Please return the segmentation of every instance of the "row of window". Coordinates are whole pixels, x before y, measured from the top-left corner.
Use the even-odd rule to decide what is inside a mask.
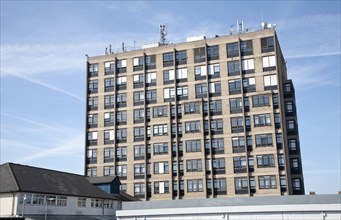
[[[255,77],[248,78],[231,80],[228,81],[229,95],[240,94],[243,89],[244,93],[252,92],[256,92],[256,84]],[[195,94],[196,98],[205,98],[208,94],[211,96],[221,96],[221,84],[220,80],[215,82],[195,84]],[[164,101],[171,101],[168,99],[174,99],[176,96],[180,98],[187,98],[188,94],[188,86],[177,86],[176,88],[172,87],[166,88],[163,89],[163,95]],[[148,96],[152,96],[152,93],[155,93],[155,99],[156,101],[156,90],[147,90],[146,93],[143,91],[138,91],[134,92],[134,106],[141,101],[143,105],[144,97],[146,94],[146,101],[153,101],[155,100],[148,100]],[[268,75],[263,77],[264,83],[264,90],[271,90],[277,88],[277,79],[276,75]],[[98,80],[89,80],[89,94],[98,93]],[[112,79],[105,79],[105,86],[104,91],[107,92],[114,91],[114,82],[107,83],[107,81]],[[126,93],[117,94],[117,97],[124,96],[119,100],[118,98],[117,102],[126,102]],[[107,95],[108,99],[106,103],[111,103],[112,106],[115,100],[113,95]],[[125,78],[124,84],[120,83],[119,90],[126,89],[126,76]],[[152,85],[156,85],[155,81]],[[112,97],[112,102],[110,98],[108,97]]]
[[[173,122],[171,125],[171,130],[169,130],[168,124],[158,124],[151,126],[133,127],[133,137],[135,142],[141,141],[145,141],[144,138],[150,139],[151,136],[167,136],[170,134],[175,137],[177,135],[182,137],[183,131],[183,127],[180,122],[177,126]],[[224,134],[224,128],[223,119],[212,119],[209,124],[208,120],[203,120],[203,130],[201,129],[202,121],[192,121],[184,122],[184,133],[187,134],[204,132],[205,134],[209,134],[209,127],[212,135]],[[120,128],[115,131],[114,129],[108,130],[104,130],[104,144],[115,144],[115,138],[117,143],[122,143],[127,141],[127,128]],[[245,116],[245,127],[244,124],[244,117],[230,117],[231,133],[241,133],[245,131],[251,131],[251,121],[250,116]],[[253,115],[254,127],[271,126],[271,119],[270,114]],[[267,135],[256,135],[256,146],[263,146],[272,145],[272,134]],[[98,133],[97,131],[90,131],[87,136],[88,146],[97,145]],[[293,120],[287,120],[286,125],[288,135],[296,134],[297,128],[296,122]],[[275,114],[275,123],[277,127],[280,126],[280,118],[279,114]]]
[[[179,173],[179,175],[183,175],[184,171],[189,172],[201,172],[205,170],[206,173],[221,174],[226,174],[226,165],[225,158],[213,158],[211,164],[211,159],[194,159],[186,160],[185,163],[181,159],[178,164],[177,161],[172,162],[172,171],[173,175]],[[244,157],[233,157],[233,167],[234,173],[247,173],[248,169],[250,173],[254,171],[254,156],[247,156],[249,157],[242,156]],[[103,176],[112,176],[117,175],[121,178],[126,179],[127,175],[127,169],[128,165],[122,164],[123,165],[111,166],[103,166]],[[257,155],[256,160],[257,168],[267,168],[276,167],[275,162],[275,155],[271,154],[266,154],[264,155]],[[151,163],[138,163],[134,165],[134,178],[136,179],[145,178],[145,174],[150,175],[151,173]],[[169,167],[170,163],[166,161],[161,162],[153,162],[153,174],[169,174],[170,170]],[[301,173],[301,165],[299,158],[290,158],[290,165],[291,173],[296,174]],[[277,159],[278,167],[281,171],[285,169],[285,162],[283,154],[279,154]],[[97,167],[92,167],[88,169],[87,176],[97,176]],[[202,168],[205,164],[206,169]],[[186,165],[186,168],[183,166]]]
[[[252,40],[243,41],[230,43],[226,44],[226,53],[228,58],[233,57],[245,56],[249,55],[253,55],[253,47]],[[219,59],[219,45],[211,46],[196,48],[194,50],[194,63],[207,61]],[[163,67],[172,66],[174,65],[174,60],[176,65],[187,64],[187,50],[183,50],[179,51],[163,53],[162,57],[163,59]],[[144,57],[142,56],[133,58],[133,70],[136,71],[143,70],[144,65],[146,69],[156,69],[156,55],[148,55]],[[261,38],[261,43],[262,53],[274,51],[274,42],[273,37]],[[121,60],[116,60],[116,70],[118,73],[122,72],[126,72],[127,62],[126,58]],[[115,69],[115,61],[109,61],[104,64],[106,74],[110,74],[114,73]],[[90,64],[88,69],[90,76],[98,73],[98,64]]]

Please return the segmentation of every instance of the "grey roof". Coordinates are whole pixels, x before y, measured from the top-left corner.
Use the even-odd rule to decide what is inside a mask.
[[[13,192],[26,192],[37,193],[52,194],[74,196],[107,199],[117,199],[117,198],[105,192],[93,185],[88,181],[87,177],[80,175],[58,171],[34,167],[30,166],[11,163],[8,163],[0,165],[0,193]]]
[[[119,178],[116,176],[104,176],[102,177],[88,177],[89,182],[93,184],[109,183],[113,182],[114,180],[118,180],[120,184]]]
[[[270,196],[248,197],[222,198],[198,199],[171,200],[146,201],[140,202],[123,202],[122,206],[122,210],[133,210],[154,209],[177,208],[204,207],[232,206],[273,205],[283,205],[306,204],[341,204],[341,195],[337,194],[331,194],[327,195],[301,195],[279,196]]]

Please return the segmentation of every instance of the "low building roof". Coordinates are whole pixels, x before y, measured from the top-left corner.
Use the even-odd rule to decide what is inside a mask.
[[[118,200],[118,198],[103,191],[90,183],[87,177],[81,175],[46,169],[24,165],[9,163],[0,165],[0,193],[17,192],[23,192],[38,193],[62,195],[93,198]]]

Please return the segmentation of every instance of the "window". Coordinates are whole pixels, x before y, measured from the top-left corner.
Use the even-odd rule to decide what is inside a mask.
[[[226,45],[227,52],[227,56],[228,58],[232,57],[236,57],[239,56],[239,49],[238,42],[233,42],[235,43],[230,43]]]
[[[191,133],[200,132],[200,121],[193,121],[189,122],[185,122],[185,133]]]
[[[244,111],[247,112],[250,110],[250,104],[249,97],[244,97]]]
[[[88,150],[87,153],[87,162],[90,164],[97,163],[97,150]]]
[[[156,107],[153,107],[153,118],[163,117],[167,117],[167,106],[160,106]]]
[[[258,115],[254,115],[254,126],[256,127],[267,126],[271,126],[271,115],[269,114],[262,114]]]
[[[117,174],[120,178],[128,176],[127,175],[127,165],[117,165],[116,168],[116,176]]]
[[[243,119],[243,117],[235,117],[230,119],[231,121],[231,125],[232,133],[235,133],[244,132]]]
[[[278,157],[278,165],[280,170],[283,170],[285,165],[284,159],[284,155],[283,154],[279,154]]]
[[[134,89],[135,88],[139,88],[143,87],[144,81],[144,74],[137,74],[133,76]]]
[[[89,80],[88,85],[88,93],[92,94],[93,93],[97,93],[98,91],[98,80]]]
[[[295,134],[296,129],[295,128],[295,121],[293,120],[288,120],[286,123],[287,131],[288,135],[292,135]]]
[[[207,74],[207,70],[205,65],[201,66],[196,66],[194,67],[195,79],[197,80],[201,79],[205,79]]]
[[[171,66],[174,65],[174,53],[172,52],[168,53],[163,53],[163,67]]]
[[[122,90],[126,89],[127,79],[127,77],[123,76],[125,77],[117,77],[116,80],[117,80],[116,82],[117,88],[118,90],[122,89]]]
[[[86,198],[78,198],[78,207],[86,207]]]
[[[104,144],[114,144],[115,132],[114,130],[105,130],[104,133]]]
[[[276,181],[276,176],[259,176],[258,179],[259,185],[259,189],[264,189],[277,188]]]
[[[145,164],[141,163],[142,164],[134,164],[134,179],[144,178],[145,170]]]
[[[187,57],[186,50],[182,50],[184,51],[176,51],[176,55],[175,56],[176,60],[176,64],[178,65],[182,64],[186,64],[187,62]]]
[[[266,56],[268,57],[263,57],[262,59],[263,67],[263,71],[268,71],[275,70],[276,68],[276,60],[275,56]]]
[[[127,184],[122,183],[120,186],[120,191],[125,192],[127,191]]]
[[[222,113],[222,104],[221,100],[214,100],[216,101],[211,101],[210,104],[210,114],[213,115],[221,115]]]
[[[200,113],[200,103],[198,102],[193,102],[189,103],[186,103],[184,104],[185,114],[191,114]]]
[[[209,92],[210,96],[220,96],[221,94],[221,83],[219,82],[213,82],[209,83]]]
[[[249,172],[253,172],[254,170],[254,161],[253,156],[249,156],[248,159],[248,164]]]
[[[88,110],[97,110],[98,106],[98,97],[89,97],[88,100]]]
[[[245,130],[247,131],[251,131],[251,121],[250,116],[245,116]]]
[[[134,109],[134,123],[137,123],[144,122],[144,109]]]
[[[285,112],[287,116],[293,116],[294,114],[294,105],[292,101],[288,101],[290,102],[285,102]]]
[[[240,73],[240,64],[239,60],[235,61],[231,61],[227,62],[228,68],[228,76],[232,76],[239,75]]]
[[[114,112],[108,112],[104,113],[104,126],[113,126],[115,122],[114,120],[115,116]]]
[[[195,180],[187,180],[187,192],[202,192],[203,190],[203,183],[202,179],[197,179]]]
[[[283,141],[282,138],[282,134],[281,133],[277,133],[276,136],[276,143],[278,148],[281,148],[282,146]]]
[[[115,98],[115,96],[113,95],[108,95],[104,96],[104,107],[105,109],[114,108]]]
[[[126,142],[127,136],[127,129],[125,128],[121,129],[117,129],[116,131],[117,141],[120,142]]]
[[[235,193],[238,194],[247,194],[248,192],[248,181],[247,177],[235,177],[234,179],[235,185],[234,183],[235,187]]]
[[[246,157],[234,157],[233,159],[234,169],[234,173],[245,173],[246,171]]]
[[[143,197],[145,194],[145,187],[144,183],[135,183],[134,186],[134,196]]]
[[[241,80],[229,80],[229,93],[230,95],[235,94],[240,94],[241,92]]]
[[[252,148],[253,144],[252,142],[254,142],[252,140],[252,136],[246,136],[246,143],[249,151],[249,148],[252,152]]]
[[[255,92],[256,90],[255,78],[253,77],[251,78],[247,78],[243,79],[243,89],[244,93],[251,92]]]
[[[116,148],[116,152],[117,160],[120,161],[126,161],[127,157],[127,147],[118,147]]]
[[[292,173],[295,173],[296,174],[300,167],[299,166],[299,159],[297,158],[291,158],[290,161],[291,169]]]
[[[157,155],[168,154],[168,143],[158,143],[154,144],[154,155]]]
[[[242,72],[243,74],[254,73],[254,59],[248,59],[246,60],[242,60],[241,64]]]
[[[271,35],[271,37],[263,38],[261,39],[261,43],[262,53],[270,52],[274,51],[274,39]]]
[[[173,88],[165,88],[164,91],[164,101],[169,101],[174,100],[175,94],[175,89]]]
[[[302,190],[301,185],[301,180],[298,178],[293,178],[292,181],[292,186],[294,191],[301,191]]]
[[[207,49],[207,60],[214,60],[219,59],[219,46],[217,45],[215,46],[208,46]]]
[[[177,82],[183,82],[187,81],[187,68],[183,68],[181,69],[176,69],[176,76]]]
[[[117,60],[117,71],[118,73],[122,73],[126,72],[127,63],[126,59],[122,59],[124,60]]]
[[[91,199],[91,207],[97,207],[98,208],[103,207],[103,200],[99,199]]]
[[[90,64],[88,65],[88,69],[89,77],[99,76],[98,75],[98,64]]]
[[[206,83],[201,83],[203,84],[196,84],[195,86],[195,90],[196,98],[203,98],[207,97],[207,87]]]
[[[219,179],[214,179],[213,183],[214,189],[214,193],[219,195],[220,194],[226,194],[226,179],[224,178],[217,178]]]
[[[156,56],[154,55],[150,55],[145,57],[146,63],[145,61],[146,65],[146,69],[155,69],[156,67]]]
[[[240,44],[241,54],[242,56],[251,55],[253,54],[252,41],[253,40],[249,40],[247,41],[241,41]]]
[[[115,170],[114,166],[104,166],[103,169],[104,176],[114,176],[115,174]]]
[[[297,143],[296,139],[289,139],[288,141],[288,145],[289,151],[293,152],[297,150]]]
[[[104,160],[105,164],[107,162],[114,162],[115,152],[114,148],[112,147],[110,148],[104,148]]]
[[[211,161],[213,161],[213,174],[225,174],[225,158],[215,158]]]
[[[98,115],[96,114],[88,114],[87,121],[87,125],[90,129],[91,128],[97,127],[98,119]]]
[[[96,177],[97,175],[97,168],[95,167],[91,167],[93,168],[87,168],[87,176],[90,177]],[[34,201],[33,202],[34,204]]]
[[[211,142],[212,154],[220,154],[224,153],[224,147],[225,149],[224,143],[224,139],[222,138],[218,138],[220,139],[212,139]]]
[[[146,92],[146,103],[155,103],[157,99],[157,95],[156,90],[149,90],[147,91]]]
[[[139,160],[144,159],[145,152],[145,148],[144,145],[135,145],[134,148],[134,160]]]
[[[156,194],[160,194],[169,193],[169,182],[167,181],[163,182],[154,182],[154,193]]]
[[[287,84],[284,84],[283,88],[284,86],[284,93],[290,94],[292,91],[292,85],[289,83],[285,83]]]
[[[175,74],[174,70],[167,70],[163,71],[163,76],[164,84],[169,84],[174,82]]]
[[[213,121],[212,119],[210,123],[211,127],[211,133],[214,134],[223,134],[223,120],[221,119],[214,119]]]
[[[274,156],[275,155],[257,155],[257,166],[258,168],[271,167],[275,167]]]
[[[278,94],[273,94],[273,107],[277,109],[279,106],[279,101]]]
[[[168,162],[155,162],[154,165],[154,174],[167,174],[169,173],[169,169]]]
[[[113,74],[115,70],[115,62],[113,61],[108,61],[110,62],[106,62],[104,63],[105,71],[105,75]]]
[[[137,57],[133,58],[133,70],[136,71],[141,70],[143,69],[144,61],[144,57],[140,56],[142,57]]]
[[[187,99],[188,95],[188,86],[183,86],[181,87],[177,87],[177,95],[178,99],[183,100],[183,99]]]
[[[230,104],[230,112],[231,114],[236,113],[241,113],[243,111],[242,106],[242,98],[234,98],[229,100]]]
[[[127,120],[127,111],[117,111],[116,116],[116,120],[117,124],[126,124]]]
[[[275,113],[274,116],[275,126],[276,128],[280,128],[281,126],[281,117],[280,113]]]
[[[195,63],[200,62],[204,62],[206,58],[206,54],[205,47],[200,47],[202,48],[195,48],[194,51],[194,61]]]
[[[272,134],[265,134],[261,135],[257,135],[255,136],[256,138],[256,146],[271,146],[272,144]]]
[[[117,107],[126,107],[127,97],[126,93],[121,93],[123,94],[117,94],[116,97],[116,101]]]
[[[187,172],[197,172],[202,171],[202,160],[200,159],[197,159],[193,160],[187,160],[186,163],[187,167],[186,165]]]
[[[152,72],[154,73],[147,73],[146,76],[146,86],[155,86],[156,84],[156,72]]]
[[[146,128],[142,127],[135,127],[134,130],[134,141],[144,141],[144,134],[145,130],[144,129]]]
[[[220,76],[220,64],[212,64],[208,65],[208,73],[209,77],[214,78],[216,78]]]
[[[91,145],[96,145],[97,143],[97,132],[88,132],[87,138],[88,144],[88,145],[93,146]]]
[[[269,76],[264,76],[264,90],[268,90],[277,89],[277,76],[275,75],[267,75]]]
[[[167,124],[161,124],[159,125],[154,125],[153,128],[153,135],[155,136],[159,136],[168,135],[168,128]]]
[[[104,91],[107,92],[114,91],[115,81],[114,83],[114,78],[107,78],[104,80],[104,84],[105,88]]]
[[[137,91],[139,92],[135,92],[133,93],[134,99],[134,103],[135,107],[137,105],[143,105],[144,101],[145,95],[143,91]]]
[[[190,140],[186,141],[186,152],[201,152],[201,141],[199,140]]]
[[[257,96],[252,96],[253,107],[259,107],[268,106],[270,105],[269,100],[269,95],[255,95]]]
[[[242,135],[241,137],[233,137],[232,140],[233,153],[238,153],[245,152],[245,139]]]

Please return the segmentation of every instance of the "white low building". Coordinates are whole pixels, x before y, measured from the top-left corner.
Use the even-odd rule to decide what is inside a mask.
[[[22,216],[34,219],[62,219],[115,219],[115,214],[116,210],[121,208],[121,201],[125,199],[118,195],[111,195],[98,188],[90,183],[87,177],[80,175],[16,164],[10,163],[0,165],[0,217],[11,217]]]
[[[336,194],[334,195],[304,195],[282,196],[270,196],[254,197],[232,198],[196,199],[176,200],[168,201],[124,202],[122,206],[122,210],[118,210],[116,214],[118,220],[190,220],[194,219],[199,220],[250,220],[301,220],[305,219],[314,220],[341,220],[341,195]]]

